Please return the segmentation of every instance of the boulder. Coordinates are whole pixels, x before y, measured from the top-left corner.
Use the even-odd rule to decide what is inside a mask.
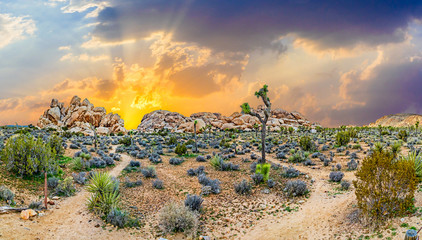
[[[37,215],[37,212],[35,210],[31,209],[26,209],[28,210],[23,210],[20,215],[22,219],[27,220],[28,220],[32,217],[33,217]]]
[[[86,98],[81,102],[81,98],[74,96],[70,102],[69,107],[66,107],[56,99],[52,99],[50,106],[50,109],[46,110],[39,120],[37,124],[38,127],[43,128],[55,126],[57,127],[52,127],[61,131],[60,127],[65,126],[75,132],[81,132],[87,135],[93,135],[93,131],[90,126],[93,126],[97,128],[102,127],[99,132],[106,134],[113,132],[128,132],[124,127],[124,122],[118,114],[107,113],[105,107],[96,107]]]

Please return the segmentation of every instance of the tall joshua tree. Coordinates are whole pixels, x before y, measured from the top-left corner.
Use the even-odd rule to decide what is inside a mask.
[[[269,86],[265,85],[258,91],[254,93],[257,98],[261,98],[265,105],[264,113],[264,117],[261,117],[261,115],[253,111],[250,107],[248,103],[245,103],[241,105],[242,111],[243,113],[248,114],[254,116],[258,118],[262,125],[261,130],[261,142],[262,146],[261,150],[262,154],[261,160],[259,162],[260,164],[264,164],[266,163],[265,154],[265,146],[266,128],[266,124],[271,113],[271,104],[270,100],[267,95],[268,91],[268,87]]]
[[[196,135],[197,137],[196,131],[196,127],[198,122],[196,119],[194,122],[194,133],[195,145],[194,143],[195,150],[194,148],[195,153],[198,152],[197,147],[197,139]]]

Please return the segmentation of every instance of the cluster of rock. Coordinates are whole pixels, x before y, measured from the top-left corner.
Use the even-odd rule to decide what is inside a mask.
[[[253,131],[255,124],[260,125],[258,118],[250,115],[236,112],[229,116],[224,116],[219,113],[203,112],[195,113],[188,117],[182,115],[176,112],[172,112],[164,110],[159,110],[146,114],[143,118],[137,130],[143,132],[153,132],[157,130],[164,129],[174,132],[194,132],[194,120],[198,121],[196,127],[198,132],[207,126],[210,126],[214,129],[219,129],[223,130],[230,129],[237,129],[245,131]],[[271,131],[275,131],[279,130],[283,127],[287,128],[292,127],[296,128],[300,126],[305,126],[310,127],[314,124],[306,120],[304,116],[298,112],[289,112],[278,108],[271,111],[271,116],[268,121],[267,124]],[[259,106],[257,112],[263,115],[263,106]]]
[[[53,128],[61,131],[63,126],[64,127],[68,128],[70,132],[81,132],[87,135],[94,135],[93,127],[95,127],[97,134],[105,135],[111,133],[125,132],[127,131],[124,127],[124,120],[117,114],[107,113],[104,107],[94,107],[94,105],[90,103],[88,99],[84,99],[81,103],[81,98],[74,96],[70,102],[69,107],[65,107],[64,103],[60,102],[56,99],[52,99],[49,109],[45,111],[38,121],[37,126],[41,128]]]
[[[382,126],[403,127],[415,126],[417,122],[421,123],[422,126],[422,115],[417,114],[401,113],[399,114],[395,114],[384,116],[380,118],[374,123],[369,124],[369,127],[376,127],[380,125]]]

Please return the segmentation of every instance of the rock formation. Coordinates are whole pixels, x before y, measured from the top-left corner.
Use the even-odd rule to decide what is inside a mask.
[[[369,124],[369,127],[376,127],[380,125],[383,126],[402,127],[415,126],[416,122],[418,121],[420,122],[420,126],[422,126],[422,115],[416,114],[402,113],[400,114],[395,114],[384,116],[380,118],[374,123]]]
[[[95,127],[98,134],[102,134],[104,135],[109,133],[126,132],[124,125],[124,120],[117,114],[109,113],[107,114],[104,107],[94,107],[94,105],[90,103],[88,99],[84,99],[81,103],[81,98],[74,96],[70,102],[69,107],[65,107],[64,103],[60,103],[57,99],[52,99],[49,109],[45,111],[38,121],[37,126],[41,128],[52,128],[60,130],[63,127],[67,127],[70,132],[82,132],[87,135],[94,135],[92,128],[91,130],[91,125]]]
[[[176,112],[172,112],[164,110],[159,110],[146,114],[138,127],[138,131],[145,132],[153,132],[160,129],[167,129],[173,132],[193,132],[193,124],[196,119],[197,121],[197,132],[201,131],[201,128],[211,125],[212,128],[224,130],[227,129],[237,129],[247,131],[252,131],[254,124],[260,124],[259,120],[253,116],[236,112],[227,117],[222,115],[219,113],[201,112],[192,114],[190,117],[186,117]],[[304,118],[304,116],[297,112],[292,112],[290,113],[282,109],[275,109],[271,111],[271,116],[268,121],[267,126],[269,126],[271,131],[275,131],[280,130],[281,127],[286,127],[313,126],[310,122]],[[263,106],[259,106],[257,110],[258,113],[262,113]]]

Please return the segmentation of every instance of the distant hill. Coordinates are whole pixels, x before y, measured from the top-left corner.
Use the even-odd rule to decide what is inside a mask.
[[[382,126],[403,127],[414,126],[418,120],[420,122],[420,126],[422,126],[422,115],[416,114],[405,113],[401,113],[399,114],[395,114],[384,116],[380,118],[374,123],[369,124],[369,127],[376,127],[380,125]]]

